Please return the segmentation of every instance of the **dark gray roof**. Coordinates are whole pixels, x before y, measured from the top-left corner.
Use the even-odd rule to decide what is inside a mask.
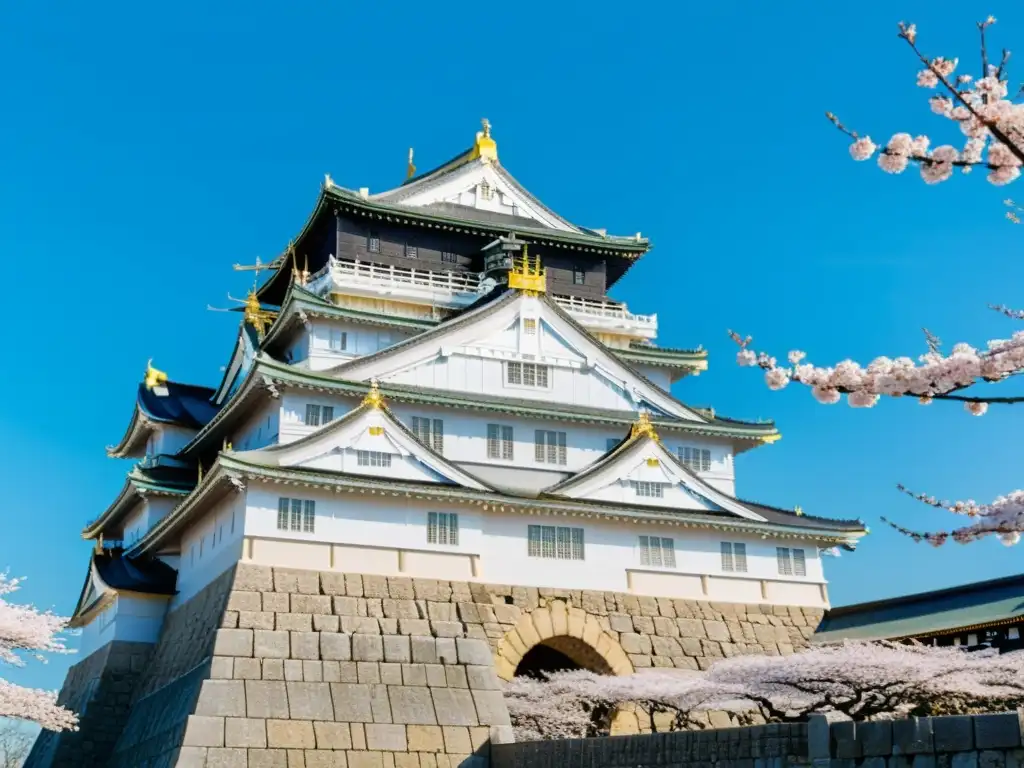
[[[511,227],[521,228],[526,227],[538,227],[551,228],[531,218],[498,212],[483,210],[474,207],[451,203],[438,202],[415,207],[419,210],[435,212],[441,215],[462,219],[497,224],[506,224]]]

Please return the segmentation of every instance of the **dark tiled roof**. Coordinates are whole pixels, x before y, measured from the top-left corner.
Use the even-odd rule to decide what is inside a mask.
[[[94,562],[97,572],[104,583],[113,589],[151,594],[170,595],[175,594],[176,570],[156,558],[131,560],[118,550],[114,550],[94,554]]]
[[[864,530],[864,521],[851,519],[841,520],[797,513],[793,510],[788,510],[756,502],[736,498],[736,501],[763,516],[769,522],[792,525],[799,524],[803,521],[816,524],[824,524],[840,530],[846,530],[855,531]]]
[[[415,210],[434,212],[440,215],[465,220],[505,225],[516,228],[533,227],[541,227],[550,228],[542,223],[530,218],[475,208],[458,204],[438,202],[421,206],[417,206]]]
[[[938,590],[834,608],[827,612],[814,637],[814,642],[833,642],[845,639],[860,640],[919,638],[994,625],[1024,618],[1024,574]]]
[[[149,389],[143,384],[139,385],[137,400],[141,411],[153,421],[174,424],[197,429],[209,422],[218,411],[218,407],[211,402],[215,390],[200,386],[168,382],[162,386]],[[161,390],[166,390],[166,394],[161,394]]]

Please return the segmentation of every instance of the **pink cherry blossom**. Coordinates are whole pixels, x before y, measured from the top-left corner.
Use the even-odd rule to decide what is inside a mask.
[[[966,411],[971,414],[977,416],[982,416],[988,411],[988,404],[983,402],[966,402],[964,405]]]
[[[16,666],[22,666],[26,655],[45,661],[42,653],[68,653],[60,633],[66,626],[68,620],[48,612],[40,612],[32,606],[13,604],[2,598],[20,588],[21,580],[9,578],[6,574],[0,574],[0,661]],[[19,687],[0,678],[0,716],[31,721],[46,729],[59,731],[76,728],[77,719],[73,713],[56,703],[56,693]]]
[[[879,166],[887,172],[895,174],[902,173],[907,167],[909,163],[909,157],[904,154],[895,154],[883,153],[879,155],[878,162]]]
[[[856,140],[850,147],[850,153],[854,160],[861,161],[869,159],[876,149],[876,145],[871,141],[870,137],[863,137]]]
[[[927,69],[919,72],[917,76],[917,86],[928,88],[933,88],[937,86],[939,81],[937,75],[929,69]]]
[[[782,390],[789,382],[789,376],[785,369],[779,368],[773,368],[766,371],[765,378],[767,386],[772,390]]]

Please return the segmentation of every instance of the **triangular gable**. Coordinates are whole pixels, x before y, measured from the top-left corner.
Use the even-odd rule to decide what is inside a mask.
[[[365,403],[344,416],[297,440],[253,451],[236,452],[238,459],[276,466],[353,474],[376,475],[396,479],[456,485],[477,490],[491,490],[489,486],[452,464],[423,444],[384,406],[376,407]],[[360,463],[360,452],[365,452],[368,463]]]
[[[663,507],[727,512],[746,519],[764,522],[765,518],[703,481],[678,460],[657,438],[639,431],[584,471],[544,490],[544,494],[579,500],[605,501],[655,507]],[[656,489],[661,495],[653,494]]]
[[[88,618],[105,598],[110,598],[113,594],[111,589],[104,583],[95,566],[95,553],[90,555],[89,570],[78,601],[69,621],[69,626],[77,627],[89,622]]]
[[[417,208],[455,206],[528,219],[543,227],[570,232],[582,231],[556,214],[532,195],[497,162],[482,158],[477,158],[449,168],[444,167],[398,188],[374,195],[372,199]]]
[[[626,398],[626,406],[632,410],[649,409],[688,421],[705,422],[704,418],[643,377],[616,357],[610,350],[572,320],[551,301],[522,292],[508,291],[494,300],[423,333],[378,352],[326,370],[326,374],[352,380],[402,380],[402,374],[467,348],[483,347],[482,340],[497,335],[508,334],[507,330],[522,317],[534,318],[558,339],[559,349],[509,351],[510,358],[545,363],[545,355],[563,352],[574,357],[606,384],[623,392]]]

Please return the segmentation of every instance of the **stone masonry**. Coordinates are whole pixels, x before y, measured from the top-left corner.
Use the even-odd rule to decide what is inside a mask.
[[[602,672],[625,674],[644,667],[706,668],[714,659],[744,653],[785,654],[805,644],[820,619],[820,610],[647,598],[627,594],[538,588],[285,569],[238,564],[170,614],[147,666],[131,690],[132,708],[109,761],[88,761],[81,755],[59,762],[45,759],[52,749],[41,750],[33,765],[181,766],[295,768],[448,768],[488,764],[490,746],[511,741],[511,730],[500,687],[531,648],[543,644],[561,651],[581,665]],[[628,715],[617,720],[617,733],[644,730],[645,724]]]

